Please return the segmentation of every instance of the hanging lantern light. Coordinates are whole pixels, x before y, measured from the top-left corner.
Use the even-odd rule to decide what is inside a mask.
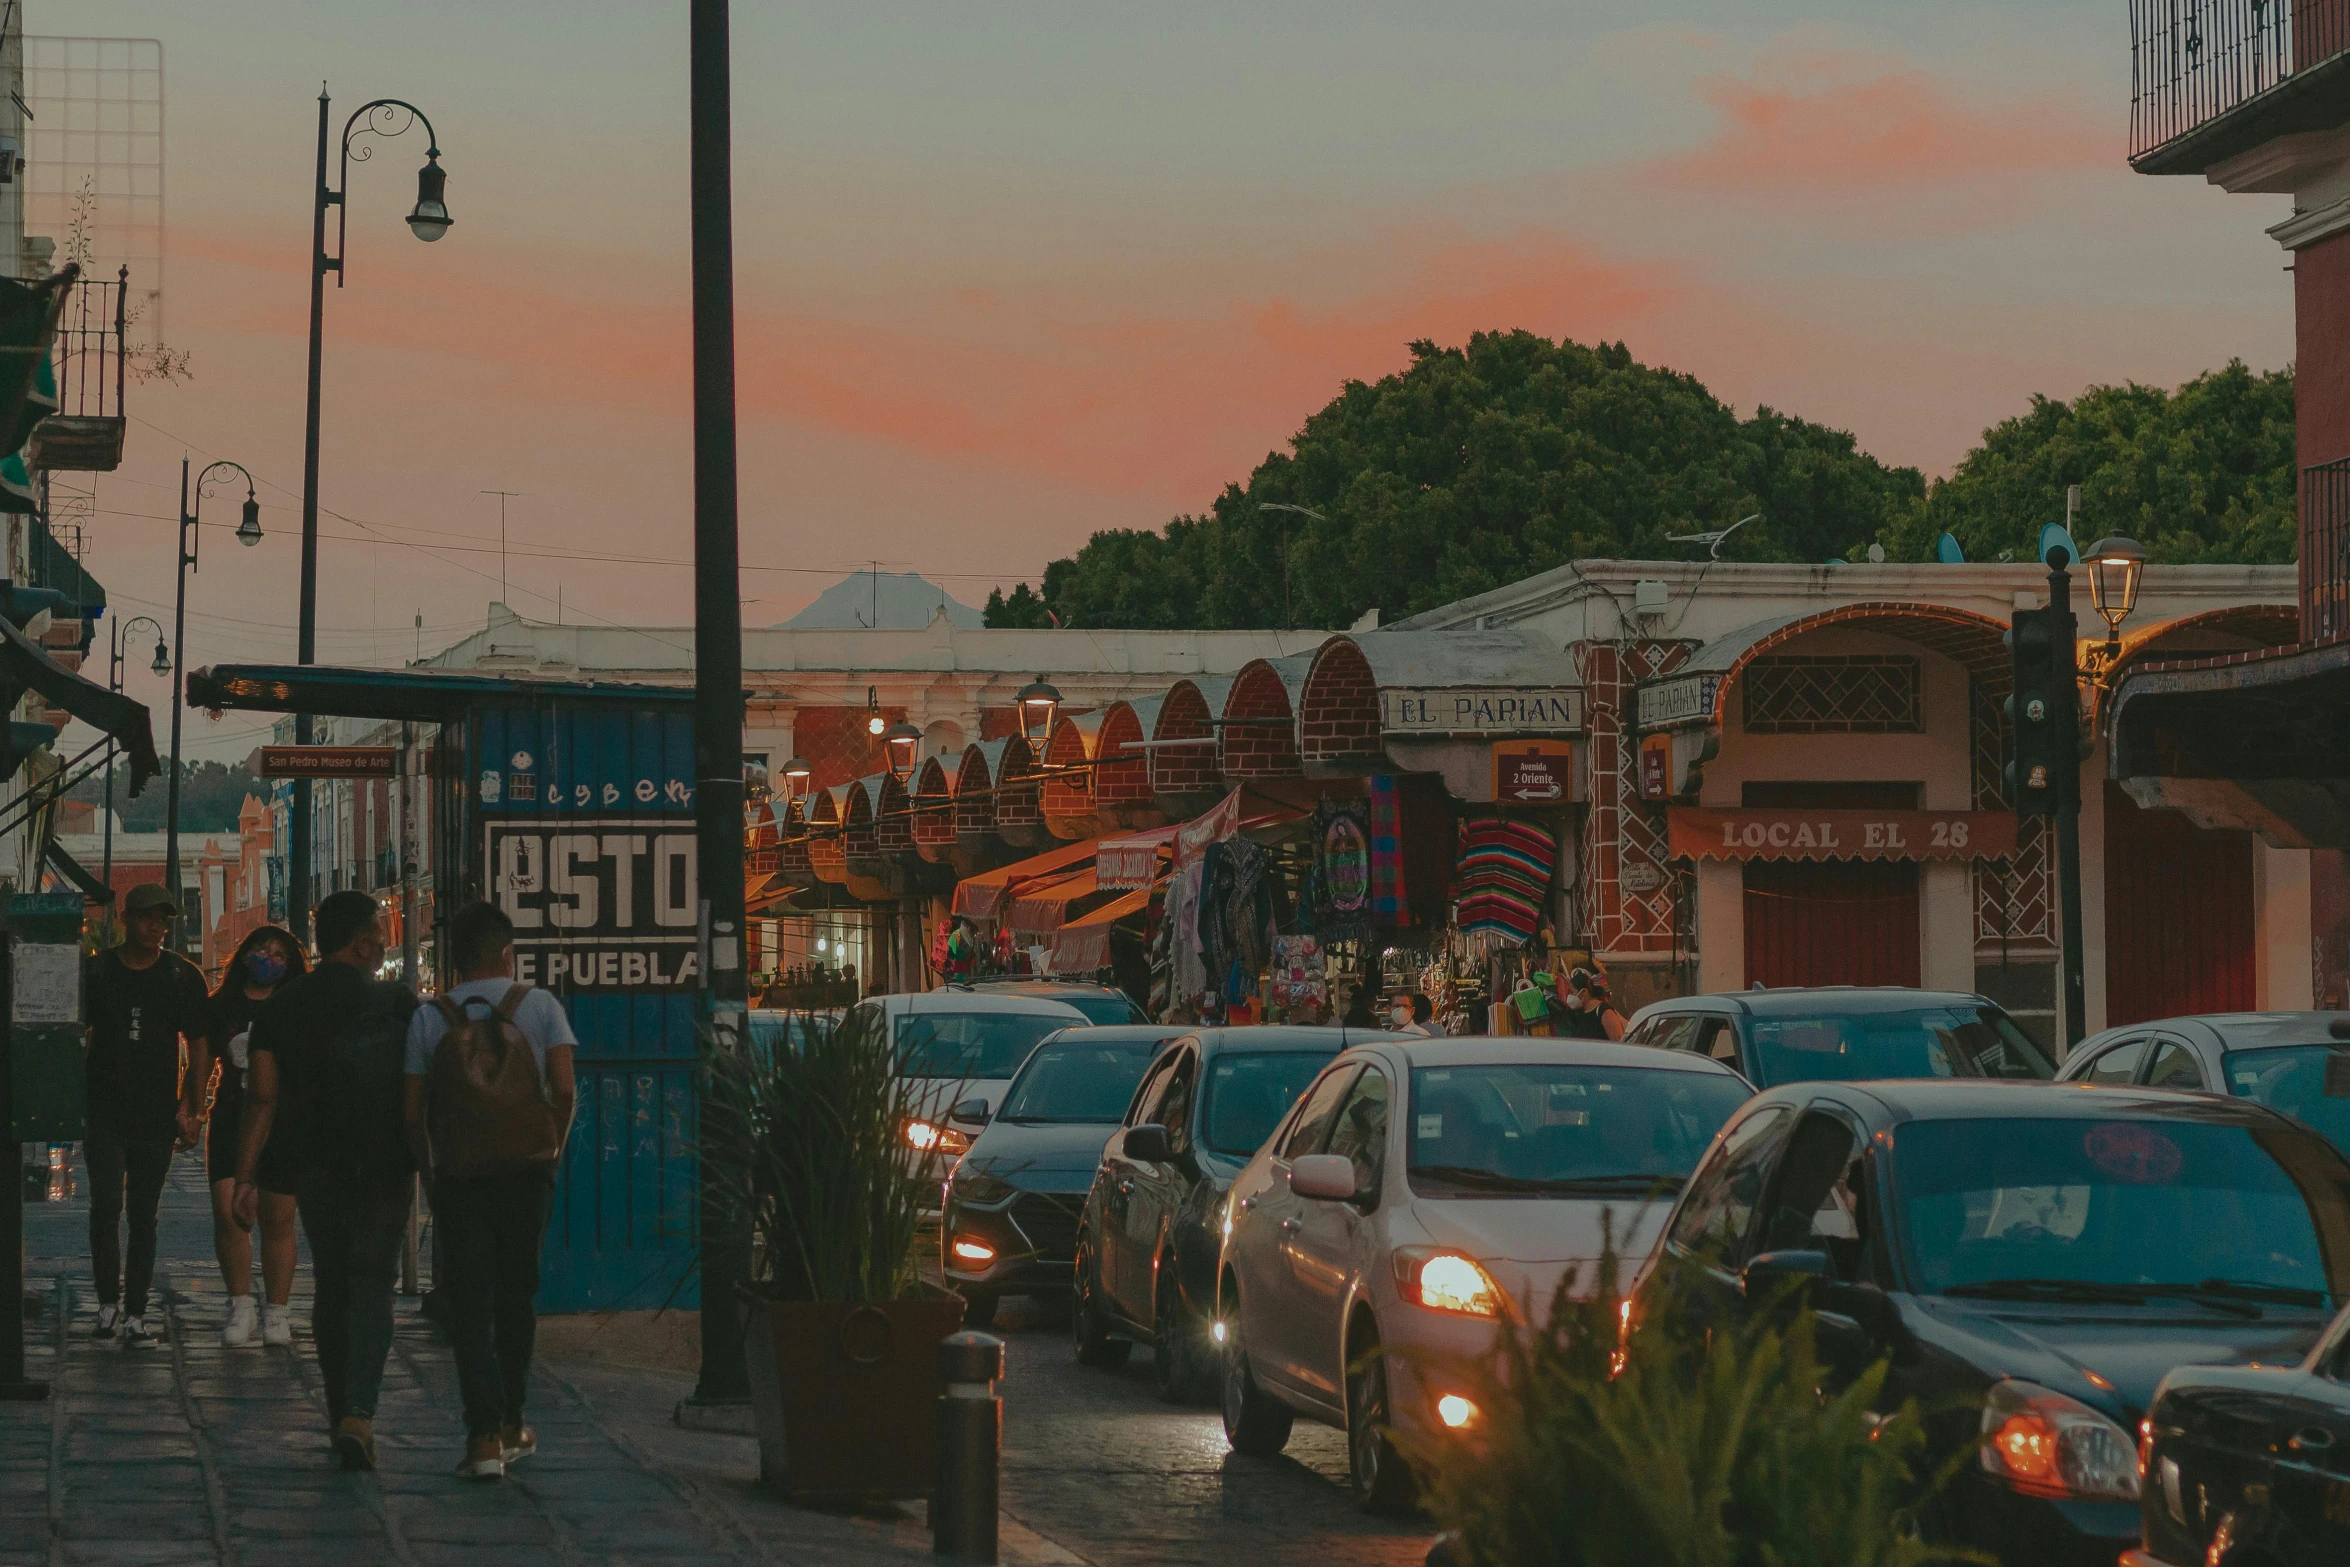
[[[259,519],[260,509],[256,498],[250,489],[242,507],[242,519],[234,535],[242,545],[249,547],[258,545],[263,537]]]
[[[169,649],[161,638],[157,642],[151,669],[158,676],[166,676],[171,673],[172,665]]]
[[[812,766],[806,760],[795,755],[784,766],[781,773],[784,786],[784,796],[787,804],[805,791],[812,776]]]
[[[1022,736],[1040,748],[1048,740],[1062,695],[1040,673],[1035,680],[1020,690],[1017,700]]]
[[[923,735],[921,730],[906,720],[901,720],[887,728],[882,737],[886,753],[889,772],[902,784],[910,778],[918,761]]]
[[[2109,625],[2108,655],[2119,653],[2120,627],[2135,609],[2147,556],[2145,549],[2134,540],[2121,536],[2108,536],[2090,546],[2083,563],[2088,573],[2092,604]]]
[[[878,702],[877,687],[868,686],[868,709],[867,728],[870,735],[878,738],[882,736],[887,726]]]

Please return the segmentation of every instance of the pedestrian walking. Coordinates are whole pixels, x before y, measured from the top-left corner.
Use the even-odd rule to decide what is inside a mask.
[[[1612,1005],[1605,976],[1589,966],[1576,966],[1569,974],[1567,996],[1562,1006],[1553,1013],[1556,1037],[1621,1040],[1625,1030],[1625,1019]]]
[[[1395,997],[1390,1014],[1391,1030],[1401,1034],[1429,1038],[1435,1032],[1431,1026],[1433,1007],[1430,998],[1421,991]]]
[[[412,1196],[414,1170],[402,1121],[402,1083],[406,1036],[417,998],[399,981],[375,978],[385,950],[381,915],[372,894],[346,889],[319,902],[313,920],[321,959],[314,970],[281,986],[257,1013],[249,1047],[249,1076],[235,1192],[235,1217],[250,1225],[258,1209],[257,1173],[266,1168],[274,1190],[292,1188],[314,1267],[313,1337],[335,1450],[346,1469],[372,1469],[376,1461],[374,1418],[393,1329],[393,1295]]]
[[[462,1398],[467,1443],[456,1473],[466,1478],[495,1479],[536,1449],[535,1436],[523,1416],[534,1337],[540,1257],[562,1148],[576,1106],[573,1061],[576,1041],[563,1006],[551,993],[514,981],[514,923],[495,905],[477,901],[452,917],[449,939],[460,982],[415,1013],[407,1036],[405,1111],[412,1152],[428,1181],[446,1277],[435,1284],[448,1293],[450,1334]]]
[[[125,896],[123,942],[89,960],[86,988],[90,1013],[85,1067],[87,1112],[83,1151],[90,1182],[90,1250],[99,1309],[94,1337],[108,1341],[120,1333],[125,1348],[142,1348],[154,1340],[146,1318],[155,1260],[160,1197],[176,1147],[192,1146],[197,1122],[189,1103],[200,1090],[183,1091],[184,1041],[200,1035],[208,999],[200,969],[164,946],[178,907],[161,885],[141,884]],[[127,1220],[127,1259],[121,1240]]]
[[[280,927],[262,925],[247,935],[231,957],[206,1010],[190,1068],[191,1103],[198,1106],[217,1065],[217,1079],[207,1117],[207,1174],[211,1190],[215,1249],[230,1302],[220,1341],[229,1348],[250,1344],[258,1332],[267,1345],[291,1343],[290,1292],[296,1257],[296,1201],[293,1191],[271,1189],[268,1170],[259,1171],[258,1223],[265,1302],[257,1313],[251,1287],[254,1224],[236,1218],[234,1197],[248,1082],[250,1032],[260,1007],[284,981],[308,971],[298,940]]]

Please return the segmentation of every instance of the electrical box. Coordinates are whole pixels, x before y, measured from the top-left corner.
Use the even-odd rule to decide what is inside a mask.
[[[1658,579],[1640,579],[1634,585],[1634,614],[1645,617],[1663,616],[1668,606],[1669,592],[1667,583]]]
[[[86,1022],[82,930],[84,903],[80,893],[15,895],[6,902],[0,980],[6,988],[9,1141],[20,1142],[79,1141],[86,1134]]]

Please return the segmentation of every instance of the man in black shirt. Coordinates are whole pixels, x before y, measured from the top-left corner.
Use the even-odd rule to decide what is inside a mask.
[[[164,887],[147,883],[131,889],[125,900],[125,940],[89,961],[87,979],[90,1016],[86,1077],[87,1123],[83,1152],[91,1184],[90,1241],[99,1311],[95,1336],[109,1340],[120,1329],[126,1348],[150,1344],[154,1338],[144,1319],[155,1261],[159,1200],[176,1144],[193,1142],[195,1120],[182,1099],[183,1040],[201,1033],[207,994],[200,970],[185,958],[163,949],[177,907]],[[127,1205],[129,1238],[127,1272],[118,1234]]]
[[[257,1012],[248,1045],[249,1078],[233,1202],[237,1221],[251,1224],[258,1206],[257,1171],[267,1164],[273,1190],[292,1188],[314,1264],[313,1335],[335,1448],[345,1468],[372,1469],[377,1459],[372,1426],[393,1331],[393,1295],[413,1186],[403,1115],[405,1040],[416,997],[398,982],[374,978],[386,950],[380,912],[371,894],[352,890],[331,894],[318,905],[313,922],[321,960],[314,970],[281,986]]]

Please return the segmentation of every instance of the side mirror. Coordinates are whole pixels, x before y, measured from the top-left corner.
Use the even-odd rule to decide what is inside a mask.
[[[1748,1262],[1742,1272],[1742,1290],[1751,1299],[1767,1297],[1792,1280],[1828,1280],[1832,1275],[1831,1262],[1826,1252],[1817,1250],[1780,1250],[1760,1253]]]
[[[990,1105],[988,1100],[982,1097],[974,1097],[956,1103],[950,1112],[950,1120],[967,1124],[984,1126],[990,1121]]]
[[[1358,1195],[1358,1186],[1353,1160],[1341,1155],[1321,1154],[1301,1157],[1291,1166],[1290,1188],[1299,1195],[1310,1199],[1330,1201],[1350,1201]]]
[[[1143,1124],[1127,1130],[1122,1141],[1122,1151],[1127,1158],[1143,1163],[1165,1163],[1173,1159],[1167,1127],[1156,1124]]]

